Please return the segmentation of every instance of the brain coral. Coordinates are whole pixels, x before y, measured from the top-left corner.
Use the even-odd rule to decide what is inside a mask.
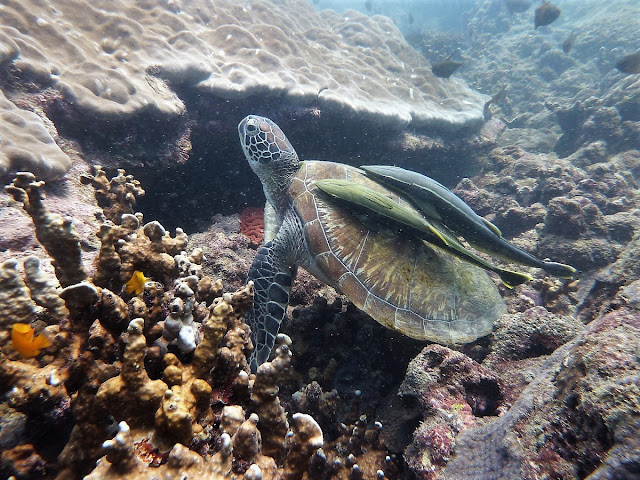
[[[2,91],[0,91],[0,177],[11,171],[28,170],[37,174],[40,178],[51,179],[64,175],[72,161],[58,146],[50,135],[41,118],[33,112],[20,109],[5,97]],[[0,61],[2,60],[3,48],[0,46]],[[0,44],[4,38],[0,36]]]
[[[344,15],[330,11],[316,12],[311,4],[302,0],[209,1],[201,0],[181,1],[73,0],[8,0],[3,2],[0,30],[0,69],[14,64],[14,74],[55,88],[81,112],[106,118],[124,118],[148,110],[170,116],[182,114],[186,106],[169,87],[193,87],[226,99],[246,98],[255,95],[278,97],[297,105],[316,105],[400,127],[413,122],[417,125],[461,126],[481,122],[485,97],[471,90],[458,80],[435,78],[425,60],[407,44],[390,19],[380,16],[369,17],[350,10]]]

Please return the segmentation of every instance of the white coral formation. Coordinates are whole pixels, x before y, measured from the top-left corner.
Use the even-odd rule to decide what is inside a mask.
[[[186,107],[166,84],[190,86],[226,99],[245,98],[255,95],[284,97],[290,103],[340,110],[400,127],[412,123],[419,124],[464,125],[481,121],[485,98],[457,80],[436,78],[431,72],[428,63],[406,43],[390,19],[380,16],[369,17],[350,10],[343,15],[328,11],[317,13],[310,3],[303,0],[283,0],[240,2],[234,0],[173,2],[113,0],[54,0],[47,2],[32,0],[8,0],[3,2],[2,23],[0,27],[0,60],[11,61],[23,74],[55,87],[79,111],[104,118],[121,118],[147,111],[173,116],[180,115]]]
[[[71,160],[60,148],[55,142],[41,118],[33,112],[20,109],[5,97],[2,91],[0,91],[0,176],[4,175],[11,171],[27,170],[37,174],[39,178],[49,180],[62,176],[70,166]],[[8,39],[0,34],[0,62],[2,61],[3,53],[10,46],[3,42]]]

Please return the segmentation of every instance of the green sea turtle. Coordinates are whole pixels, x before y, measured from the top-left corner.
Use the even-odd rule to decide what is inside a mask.
[[[366,176],[363,170],[332,162],[310,161],[300,162],[294,149],[279,127],[267,118],[251,115],[241,121],[238,127],[242,147],[251,167],[261,180],[267,201],[265,209],[265,243],[259,250],[248,273],[248,280],[254,283],[254,306],[247,318],[255,348],[250,361],[253,370],[268,359],[288,304],[291,285],[299,266],[344,294],[357,306],[383,325],[411,337],[447,344],[468,343],[490,332],[495,319],[507,311],[504,303],[491,279],[461,245],[453,246],[453,235],[433,224],[401,194]],[[338,203],[330,192],[336,180],[347,181],[359,197],[377,198],[383,203],[390,202],[397,215],[385,219],[382,211],[351,203]],[[507,277],[511,274],[516,284],[530,277],[497,268],[480,259],[482,268],[490,268]],[[409,226],[398,218],[417,223]],[[324,186],[325,191],[319,190],[317,182]]]

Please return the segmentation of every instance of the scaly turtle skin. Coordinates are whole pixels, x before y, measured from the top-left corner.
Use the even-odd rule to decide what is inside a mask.
[[[290,288],[298,265],[344,294],[353,303],[383,325],[411,337],[446,344],[461,344],[470,342],[491,332],[493,322],[507,310],[493,282],[483,270],[399,229],[377,221],[377,216],[367,218],[351,208],[343,208],[315,186],[315,181],[337,179],[348,180],[381,194],[416,215],[423,215],[400,195],[364,175],[362,170],[338,163],[314,161],[300,162],[295,151],[279,127],[267,118],[250,115],[241,121],[238,128],[242,147],[251,167],[261,180],[266,198],[274,213],[277,233],[274,238],[259,249],[248,274],[248,281],[254,281],[254,307],[247,317],[255,347],[250,362],[253,370],[268,359],[288,304]]]

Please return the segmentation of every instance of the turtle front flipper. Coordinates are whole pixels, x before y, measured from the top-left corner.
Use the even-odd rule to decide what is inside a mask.
[[[254,281],[254,306],[244,319],[251,329],[251,338],[254,345],[254,350],[251,355],[249,361],[252,371],[256,371],[259,365],[267,361],[273,346],[288,305],[290,289],[295,272],[295,268],[290,267],[286,261],[287,253],[283,247],[283,242],[276,239],[272,242],[268,242],[259,249],[249,271],[247,281]]]

